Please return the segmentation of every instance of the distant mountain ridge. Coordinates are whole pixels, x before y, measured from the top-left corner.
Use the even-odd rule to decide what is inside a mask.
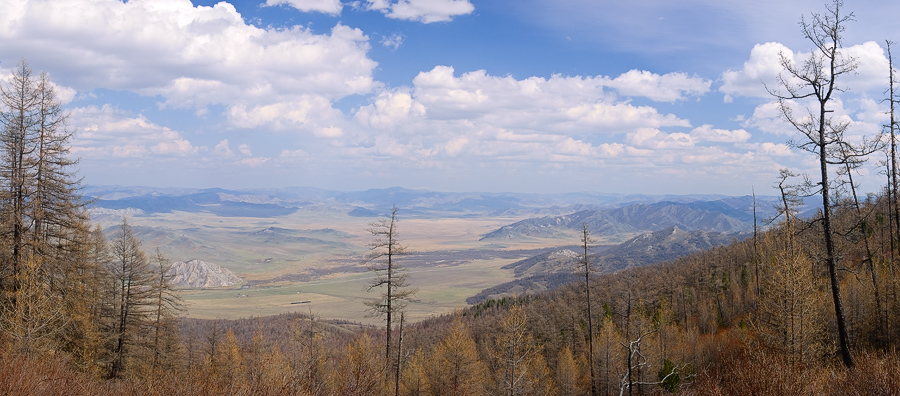
[[[550,194],[524,193],[444,192],[407,189],[398,187],[351,192],[331,191],[313,188],[251,189],[246,190],[134,187],[122,186],[88,186],[84,192],[86,199],[92,199],[92,206],[113,216],[115,211],[129,211],[134,214],[149,215],[179,211],[196,213],[205,212],[224,217],[281,217],[300,211],[328,211],[362,217],[384,217],[395,204],[404,217],[458,217],[511,215],[560,216],[585,211],[607,210],[637,205],[654,205],[661,202],[687,205],[696,209],[705,208],[745,222],[751,214],[752,200],[751,196],[731,197],[709,194],[671,195],[612,194],[593,192],[562,193]],[[772,208],[778,201],[777,197],[757,196],[760,220],[774,215]],[[686,224],[668,224],[686,228],[691,228]],[[636,227],[639,231],[648,229]]]
[[[592,265],[595,273],[612,272],[632,267],[654,264],[679,258],[695,252],[706,250],[749,237],[751,233],[734,233],[710,232],[699,230],[687,231],[674,226],[664,229],[639,235],[623,243],[595,253],[590,253]],[[515,294],[519,295],[552,289],[567,283],[583,280],[579,268],[582,257],[578,247],[570,246],[505,265],[502,269],[512,269],[518,279],[485,290],[466,300],[472,305],[488,299]]]
[[[683,203],[666,201],[649,204],[637,204],[611,209],[587,210],[560,216],[548,216],[523,220],[500,228],[484,235],[481,241],[536,237],[543,238],[553,238],[567,235],[572,231],[580,230],[583,224],[587,225],[592,234],[599,236],[621,235],[655,231],[663,228],[676,227],[686,231],[700,230],[713,232],[732,233],[753,229],[752,212],[748,214],[724,201],[716,201]]]

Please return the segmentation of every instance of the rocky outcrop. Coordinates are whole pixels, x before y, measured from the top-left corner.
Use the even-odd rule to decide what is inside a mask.
[[[176,287],[185,288],[213,288],[237,285],[243,283],[243,280],[238,277],[231,271],[216,264],[210,263],[196,259],[185,262],[177,262],[173,263],[170,271],[174,272],[174,277],[172,282]]]

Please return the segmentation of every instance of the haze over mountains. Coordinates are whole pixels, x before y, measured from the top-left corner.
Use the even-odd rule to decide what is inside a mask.
[[[244,190],[167,188],[108,186],[91,186],[85,189],[86,198],[93,199],[96,212],[101,214],[113,212],[146,215],[179,211],[191,213],[204,212],[225,217],[276,217],[288,215],[297,211],[330,211],[364,217],[384,216],[393,205],[400,208],[404,217],[501,215],[499,214],[542,216],[581,214],[561,221],[573,224],[583,220],[600,225],[615,226],[608,232],[617,233],[623,223],[636,223],[621,230],[633,232],[675,225],[687,229],[706,228],[699,223],[713,224],[722,231],[742,228],[738,223],[752,222],[752,200],[751,196],[731,197],[716,195],[637,195],[585,192],[558,194],[487,193],[470,192],[462,193],[392,188],[350,192],[331,191],[313,188],[291,188]],[[774,215],[774,207],[778,202],[777,197],[757,196],[757,209],[760,220]],[[595,211],[629,207],[633,208],[599,214]],[[710,211],[711,215],[702,215],[702,211]]]
[[[585,192],[565,194],[461,193],[394,188],[349,192],[304,188],[243,190],[92,186],[85,190],[86,197],[92,200],[92,217],[112,236],[125,217],[148,252],[157,249],[178,265],[179,287],[189,289],[244,288],[241,293],[250,296],[238,316],[286,312],[299,292],[316,294],[305,297],[336,317],[357,319],[364,308],[367,265],[364,258],[372,238],[366,230],[369,223],[384,217],[395,204],[400,210],[400,240],[415,253],[401,260],[421,290],[434,290],[434,296],[411,306],[425,316],[497,296],[537,292],[577,280],[578,233],[584,223],[598,242],[593,251],[599,270],[612,271],[664,261],[746,237],[753,228],[753,198],[714,195],[656,196]],[[237,304],[227,289],[219,297],[187,294],[195,311],[219,316],[221,307]],[[778,197],[759,196],[755,202],[759,224],[774,216]],[[271,303],[263,304],[253,297],[266,295]],[[448,279],[459,279],[462,284],[447,283]],[[451,294],[454,302],[440,300]],[[358,314],[345,307],[358,307]]]
[[[674,225],[654,232],[648,232],[634,237],[620,244],[608,247],[592,247],[589,252],[593,271],[597,273],[613,272],[628,268],[658,263],[679,258],[689,254],[725,245],[752,236],[752,232],[747,231],[734,233],[712,232],[700,230],[686,231]],[[583,251],[581,246],[568,246],[509,264],[502,268],[513,270],[517,279],[484,290],[466,301],[471,304],[476,304],[490,298],[511,295],[519,295],[552,289],[561,285],[583,279],[583,270],[579,270]]]

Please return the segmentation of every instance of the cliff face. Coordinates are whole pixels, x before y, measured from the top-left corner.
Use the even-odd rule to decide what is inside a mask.
[[[216,264],[210,263],[195,259],[184,262],[177,262],[173,263],[170,271],[174,272],[173,284],[177,287],[186,288],[211,288],[237,285],[243,283],[243,280],[238,277],[231,271]]]

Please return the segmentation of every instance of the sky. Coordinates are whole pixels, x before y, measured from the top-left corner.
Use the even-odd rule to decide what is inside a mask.
[[[782,119],[767,86],[777,88],[780,54],[798,63],[810,55],[812,45],[802,37],[798,22],[826,9],[821,0],[735,2],[716,0],[263,0],[249,1],[129,0],[0,1],[0,76],[6,76],[23,58],[36,73],[46,70],[67,110],[72,149],[85,184],[173,187],[272,188],[299,186],[348,191],[393,187],[454,191],[559,193],[580,191],[657,194],[774,194],[780,168],[815,175],[818,159],[787,144],[800,136]],[[900,15],[900,2],[849,0],[843,6],[856,17],[845,28],[844,54],[857,58],[858,72],[840,81],[844,91],[834,100],[831,114],[850,124],[851,139],[877,135],[889,121],[887,102],[888,68],[885,40],[897,38],[894,16]],[[855,177],[865,191],[876,191],[884,179],[878,164],[885,156],[878,152]]]

